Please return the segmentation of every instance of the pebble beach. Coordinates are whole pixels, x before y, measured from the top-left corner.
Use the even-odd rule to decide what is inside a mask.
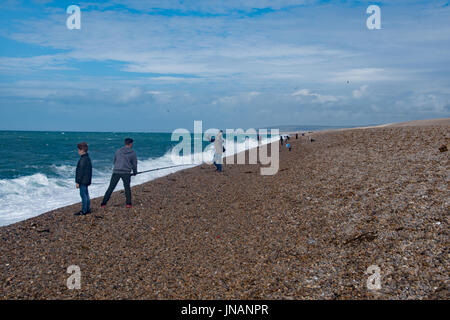
[[[80,204],[64,207],[21,222],[0,228],[0,299],[342,299],[449,299],[450,254],[449,250],[450,176],[449,152],[439,150],[443,146],[450,146],[450,118],[363,128],[314,132],[305,137],[291,137],[292,152],[280,146],[280,164],[278,174],[271,176],[260,175],[260,165],[224,165],[223,173],[216,173],[214,166],[205,164],[185,170],[133,187],[133,209],[126,209],[123,191],[115,191],[106,209],[100,209],[100,199],[92,199],[92,214],[78,218],[72,214],[80,209]],[[67,268],[72,265],[80,266],[81,274],[81,289],[67,289]],[[378,266],[381,273],[381,289],[369,290],[367,285],[369,266]]]

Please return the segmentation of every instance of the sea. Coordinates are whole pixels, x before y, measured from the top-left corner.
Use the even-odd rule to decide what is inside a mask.
[[[60,132],[0,131],[0,227],[33,217],[48,211],[80,202],[79,192],[75,187],[75,170],[79,156],[77,152],[77,143],[84,141],[89,144],[89,153],[93,167],[93,180],[89,190],[91,198],[102,196],[107,189],[112,172],[114,152],[123,146],[124,138],[131,137],[135,142],[133,148],[138,156],[138,172],[171,166],[179,164],[172,161],[172,149],[180,142],[171,140],[172,133],[83,132]],[[180,170],[201,164],[193,163],[185,166],[153,171],[132,177],[132,186],[144,183]],[[225,156],[258,146],[256,136],[241,140],[237,139],[232,148],[226,150]],[[191,134],[192,141],[198,138],[201,142],[203,162],[211,161],[214,155],[213,144]],[[322,127],[304,127],[303,130],[322,130],[328,128]],[[261,143],[266,143],[279,138],[270,136]],[[120,182],[116,190],[120,190],[124,187]]]

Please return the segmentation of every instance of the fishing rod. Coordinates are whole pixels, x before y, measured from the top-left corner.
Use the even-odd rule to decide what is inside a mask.
[[[165,167],[153,169],[148,170],[140,172],[139,172],[135,175],[143,174],[141,173],[146,173],[150,172],[155,171],[166,169],[178,167],[192,165],[190,164],[184,164],[182,165],[178,165]]]

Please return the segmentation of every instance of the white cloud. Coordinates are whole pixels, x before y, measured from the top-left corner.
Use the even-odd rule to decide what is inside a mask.
[[[362,97],[366,94],[368,86],[369,85],[365,85],[361,86],[359,90],[354,90],[353,93],[353,97],[357,99],[361,98]]]
[[[292,96],[305,96],[314,97],[318,103],[338,102],[338,98],[334,96],[330,95],[323,95],[316,93],[311,92],[307,89],[302,89],[293,93],[292,92]]]
[[[397,110],[406,113],[432,113],[448,117],[450,113],[450,95],[438,95],[435,93],[428,92],[430,93],[425,93],[413,94],[405,98],[406,99],[396,101],[395,105]]]
[[[336,72],[330,80],[333,82],[340,82],[344,83],[348,81],[349,82],[365,82],[384,81],[388,81],[399,80],[402,78],[399,73],[395,74],[393,71],[387,70],[384,68],[357,68],[348,70]]]
[[[288,79],[309,73],[311,67],[332,59],[340,59],[354,54],[346,50],[320,45],[297,43],[291,41],[290,30],[285,41],[261,33],[260,28],[273,28],[274,21],[270,19],[255,20],[249,19],[227,19],[221,16],[215,17],[180,16],[170,17],[136,14],[130,14],[125,11],[91,11],[83,12],[83,28],[78,31],[68,31],[61,23],[66,16],[54,14],[43,20],[29,20],[25,23],[17,25],[13,32],[8,32],[9,36],[18,41],[67,51],[64,55],[67,60],[90,61],[117,61],[123,63],[121,69],[128,72],[142,73],[178,74],[214,77],[238,74],[251,78],[271,77]]]
[[[21,73],[30,73],[34,71],[51,70],[69,70],[74,69],[67,65],[68,57],[61,54],[55,55],[44,55],[28,57],[0,57],[0,68],[3,72],[14,73],[20,72]]]

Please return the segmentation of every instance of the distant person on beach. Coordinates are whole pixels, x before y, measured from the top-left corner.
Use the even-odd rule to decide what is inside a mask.
[[[109,200],[111,195],[118,183],[120,179],[122,179],[125,191],[126,201],[126,208],[132,208],[130,183],[131,181],[131,175],[137,175],[137,156],[134,150],[132,150],[133,144],[133,139],[127,137],[124,142],[125,142],[125,146],[116,151],[114,158],[114,166],[113,173],[111,178],[109,187],[106,192],[100,207],[105,208],[107,203]]]
[[[298,133],[296,133],[296,139],[298,139]]]
[[[283,145],[283,136],[280,136],[280,143],[282,147]]]
[[[77,216],[91,214],[90,203],[90,199],[88,191],[88,187],[91,183],[92,179],[92,166],[90,158],[87,152],[88,150],[88,146],[86,142],[82,142],[77,145],[78,151],[80,158],[77,164],[75,182],[76,180],[76,188],[79,189],[82,202],[82,210],[74,214]]]
[[[291,145],[292,144],[288,143],[286,145],[286,149],[287,147],[290,152],[291,150]]]
[[[216,167],[216,171],[218,172],[222,172],[222,165],[223,161],[222,156],[225,149],[223,146],[223,132],[221,129],[218,134],[213,141],[214,143],[215,152],[214,157],[214,164]]]

